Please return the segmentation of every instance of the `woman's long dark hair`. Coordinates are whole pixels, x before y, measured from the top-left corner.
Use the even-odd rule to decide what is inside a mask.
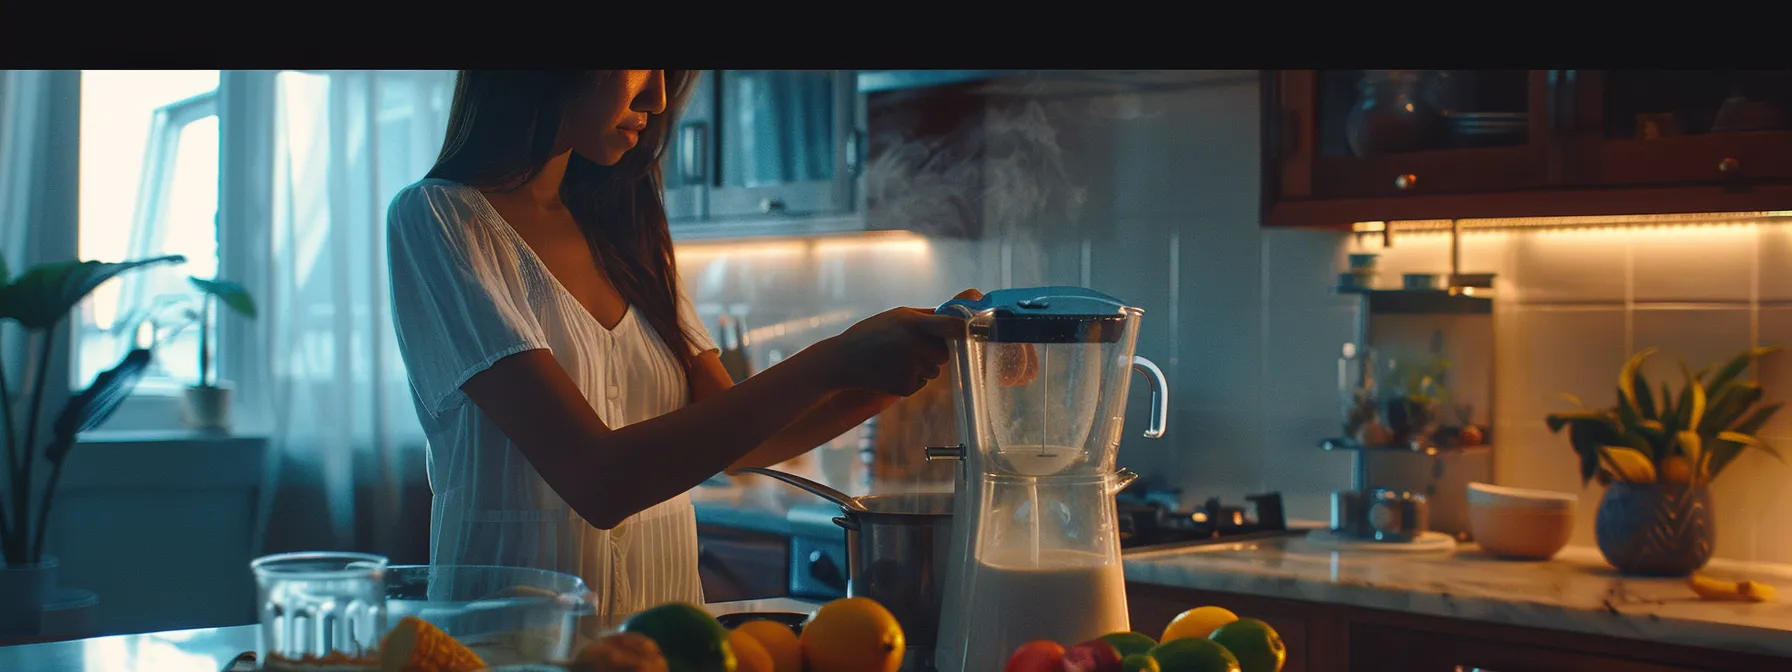
[[[572,154],[559,195],[581,229],[599,267],[621,295],[643,317],[688,371],[692,358],[691,338],[685,329],[702,327],[679,324],[678,281],[663,199],[660,159],[670,139],[670,129],[691,91],[696,72],[666,70],[667,110],[650,118],[637,143],[615,166],[603,166]],[[459,73],[442,152],[428,176],[479,188],[507,191],[520,188],[541,171],[557,149],[556,142],[572,102],[599,77],[616,76],[606,71],[517,70],[513,71],[465,70]]]

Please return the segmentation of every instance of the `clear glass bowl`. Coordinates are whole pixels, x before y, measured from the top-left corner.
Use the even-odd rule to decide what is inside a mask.
[[[578,618],[594,613],[586,585],[577,576],[537,569],[493,566],[445,566],[410,565],[388,567],[385,576],[388,627],[396,627],[401,619],[411,615],[434,625],[472,649],[489,666],[545,663],[568,660],[574,652]]]

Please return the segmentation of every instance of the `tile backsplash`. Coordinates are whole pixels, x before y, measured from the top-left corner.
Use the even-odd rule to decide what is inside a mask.
[[[1073,215],[1052,209],[1016,219],[991,212],[982,236],[969,240],[906,235],[680,245],[680,271],[698,309],[711,323],[724,311],[744,318],[751,330],[749,350],[759,368],[892,305],[934,306],[961,289],[1050,284],[1086,285],[1145,308],[1138,349],[1165,369],[1173,410],[1167,437],[1153,442],[1138,436],[1147,415],[1143,381],[1133,386],[1120,462],[1159,485],[1182,488],[1185,507],[1214,495],[1240,504],[1244,495],[1278,489],[1293,519],[1324,521],[1329,491],[1350,485],[1350,458],[1315,447],[1337,431],[1337,356],[1354,332],[1355,303],[1329,291],[1349,251],[1380,251],[1383,282],[1398,282],[1400,272],[1448,272],[1450,243],[1444,234],[1396,234],[1392,248],[1380,249],[1379,237],[1261,228],[1259,213],[1259,97],[1255,71],[1204,73],[1180,86],[1128,92],[995,101],[991,106],[1031,105],[1025,118],[1049,125],[1063,159],[1051,167],[1050,188],[1074,189],[1082,207]],[[1594,404],[1610,402],[1616,374],[1631,351],[1650,345],[1665,351],[1646,372],[1661,381],[1682,355],[1694,369],[1756,343],[1792,344],[1792,224],[1743,220],[1693,226],[1465,233],[1460,252],[1463,271],[1498,273],[1493,334],[1495,480],[1504,484],[1581,493],[1575,544],[1590,544],[1599,487],[1581,488],[1567,440],[1547,433],[1542,415],[1560,406],[1559,392],[1574,392]],[[1792,511],[1792,468],[1751,452],[1716,481],[1720,557],[1792,562],[1792,538],[1781,532]],[[1773,399],[1792,399],[1792,352],[1770,359],[1755,372]],[[1011,171],[985,188],[1017,191],[985,198],[986,209],[1047,182],[1017,185]],[[1768,442],[1792,447],[1792,411],[1764,432]]]

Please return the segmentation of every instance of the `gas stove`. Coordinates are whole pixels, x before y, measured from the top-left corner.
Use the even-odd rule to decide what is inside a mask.
[[[1145,549],[1161,550],[1168,547],[1196,545],[1226,541],[1238,541],[1289,534],[1283,512],[1281,495],[1277,492],[1246,496],[1249,507],[1223,504],[1218,498],[1209,498],[1201,506],[1189,511],[1178,510],[1178,499],[1174,492],[1127,490],[1116,495],[1122,551]]]

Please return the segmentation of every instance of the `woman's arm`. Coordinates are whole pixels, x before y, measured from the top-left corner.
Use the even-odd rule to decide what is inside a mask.
[[[670,413],[614,430],[606,426],[548,350],[534,349],[507,356],[471,377],[460,389],[498,425],[548,483],[585,521],[606,530],[631,515],[686,491],[725,470],[830,396],[845,390],[879,390],[899,396],[912,394],[937,375],[948,357],[944,339],[963,335],[963,320],[900,307],[868,319],[727,390]]]
[[[507,435],[554,490],[586,521],[601,529],[611,529],[628,516],[680,494],[725,469],[842,386],[817,349],[812,347],[723,393],[665,415],[614,430],[606,426],[548,350],[529,350],[500,360],[464,383],[462,390]]]
[[[769,467],[801,455],[851,430],[895,403],[901,397],[860,390],[844,390],[828,395],[770,438],[729,466],[728,472],[747,467]],[[733,388],[733,382],[714,351],[701,354],[693,364],[689,377],[693,402],[699,402]]]

